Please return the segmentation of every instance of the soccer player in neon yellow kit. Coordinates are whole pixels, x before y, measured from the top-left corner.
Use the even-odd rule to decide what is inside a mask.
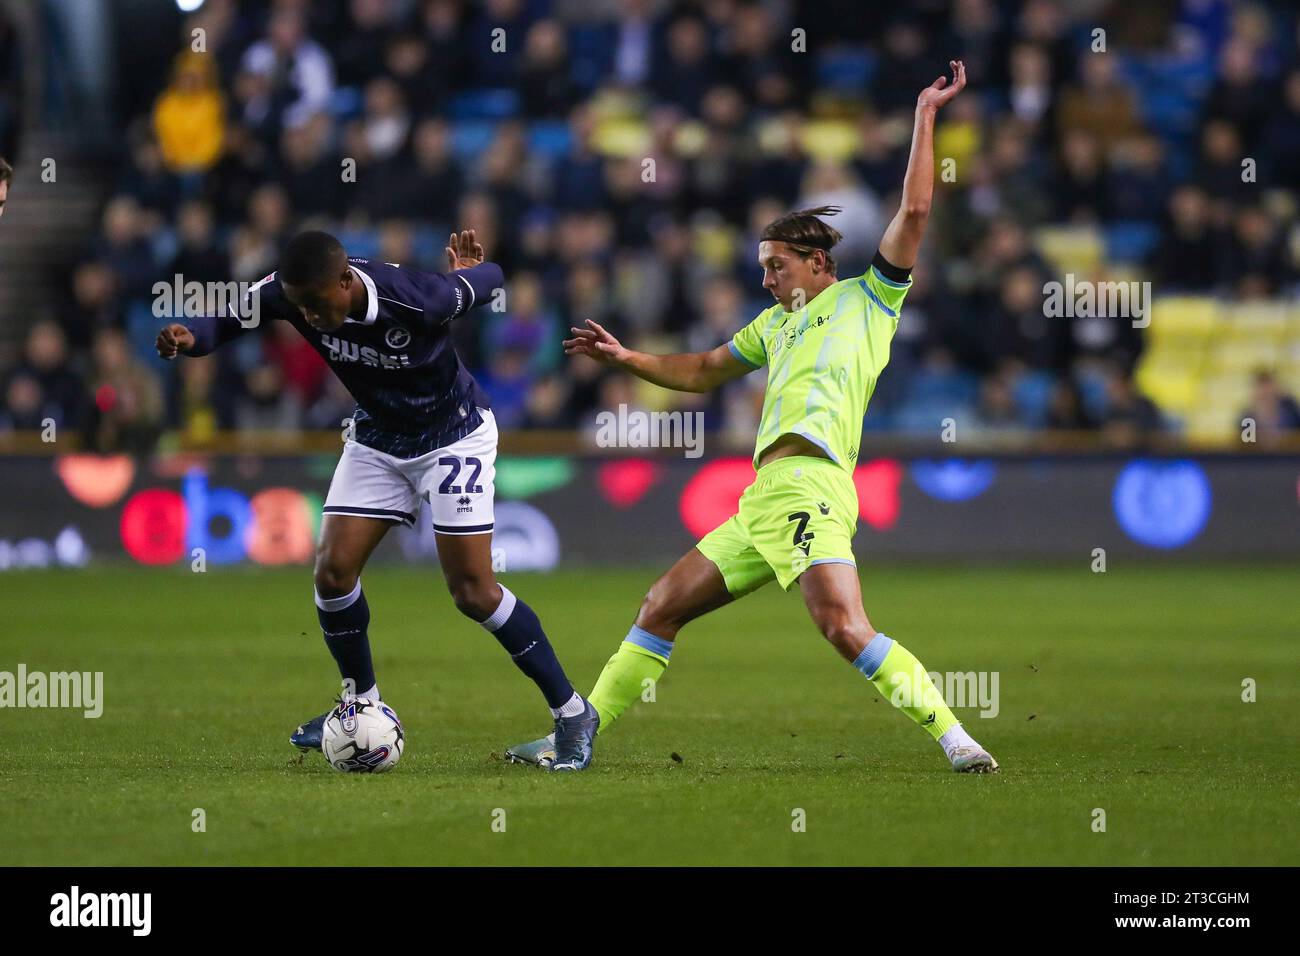
[[[899,643],[872,628],[864,609],[851,543],[859,511],[853,476],[866,406],[885,364],[930,210],[933,187],[933,129],[936,112],[966,86],[964,64],[952,60],[953,83],[943,76],[919,95],[901,207],[883,235],[877,255],[865,275],[839,280],[830,250],[842,236],[818,217],[837,213],[835,206],[791,213],[773,222],[762,233],[758,254],[765,286],[779,302],[712,352],[658,356],[628,350],[594,321],[565,342],[566,353],[588,356],[666,388],[701,393],[766,365],[767,386],[754,456],[756,478],[740,498],[738,513],[706,536],[651,587],[626,638],[604,668],[589,699],[599,714],[602,734],[643,691],[646,679],[657,680],[666,668],[678,632],[685,624],[775,579],[786,590],[797,582],[813,621],[827,640],[892,702],[936,739],[957,772],[995,772],[999,764],[959,724],[917,659]],[[544,738],[509,749],[510,758],[562,770],[584,770],[591,758],[555,762],[551,742]]]

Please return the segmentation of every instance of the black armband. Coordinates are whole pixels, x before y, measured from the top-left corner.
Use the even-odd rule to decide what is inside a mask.
[[[880,251],[877,251],[872,261],[871,265],[879,271],[885,278],[898,283],[907,283],[910,279],[910,268],[901,268],[890,263],[884,258]]]

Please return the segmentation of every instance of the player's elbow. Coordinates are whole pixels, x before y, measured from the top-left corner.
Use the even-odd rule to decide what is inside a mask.
[[[922,223],[929,219],[932,204],[928,201],[908,201],[903,206],[901,211],[904,218],[914,223]]]

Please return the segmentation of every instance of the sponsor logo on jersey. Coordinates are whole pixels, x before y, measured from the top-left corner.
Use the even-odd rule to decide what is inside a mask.
[[[328,351],[328,360],[332,362],[345,363],[357,363],[374,368],[402,368],[411,365],[409,355],[405,354],[394,355],[382,353],[370,346],[362,346],[357,343],[327,334],[321,334],[322,343]]]
[[[787,330],[784,334],[785,336],[784,347],[788,350],[794,348],[802,337],[809,329],[819,327],[830,321],[830,316],[821,316],[814,319],[810,319],[807,324],[796,329]]]

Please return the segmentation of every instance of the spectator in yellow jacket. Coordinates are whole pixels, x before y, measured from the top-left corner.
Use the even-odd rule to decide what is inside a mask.
[[[153,113],[153,126],[166,165],[176,173],[201,172],[210,169],[220,157],[225,133],[225,103],[218,85],[213,61],[208,55],[186,51],[176,59],[172,81],[156,101]]]

